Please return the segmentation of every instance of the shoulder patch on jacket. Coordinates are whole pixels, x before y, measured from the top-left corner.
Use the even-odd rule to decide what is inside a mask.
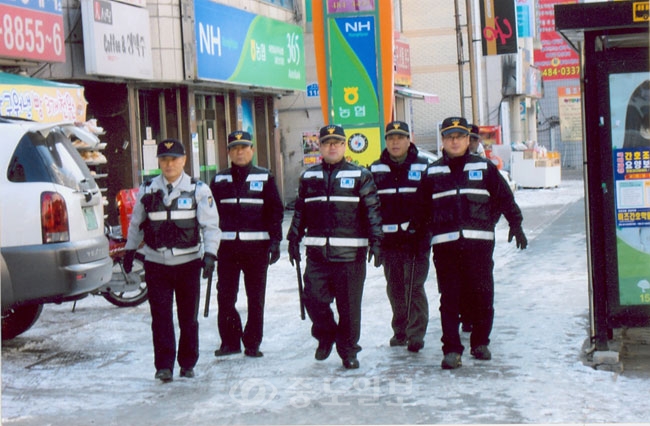
[[[422,163],[415,163],[411,164],[410,170],[419,171],[423,171],[427,169],[428,164]]]
[[[360,177],[361,175],[361,170],[342,170],[337,172],[336,178],[345,178]]]
[[[303,175],[303,178],[307,179],[312,178],[318,178],[323,179],[324,177],[323,172],[321,171],[311,171],[307,170],[309,171],[305,171]]]
[[[371,165],[370,170],[372,172],[390,172],[390,168],[388,165],[384,164],[373,164],[375,165]]]
[[[486,170],[488,166],[486,162],[478,162],[474,163],[466,163],[464,167],[464,171],[479,170]]]
[[[258,181],[267,181],[268,179],[268,174],[264,173],[258,173],[254,174],[250,174],[248,175],[246,180],[247,182]]]
[[[216,175],[214,179],[214,182],[217,183],[223,181],[231,182],[233,181],[232,176],[233,175]]]
[[[436,174],[451,173],[451,171],[449,167],[445,165],[443,166],[432,166],[427,169],[427,174],[430,175]]]

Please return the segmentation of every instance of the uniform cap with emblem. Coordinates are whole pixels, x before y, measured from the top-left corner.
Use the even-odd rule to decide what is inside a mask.
[[[393,121],[388,123],[385,130],[385,137],[387,137],[394,134],[399,135],[410,137],[410,133],[409,129],[408,124],[402,121]]]
[[[342,127],[337,125],[329,125],[321,128],[320,130],[319,143],[329,139],[335,139],[345,141],[346,139],[345,133]]]
[[[238,131],[231,132],[228,136],[228,141],[227,148],[229,149],[235,146],[253,146],[252,138],[250,133],[245,131],[237,130]]]
[[[452,133],[456,133],[469,134],[469,130],[467,120],[462,117],[448,117],[443,120],[441,128],[441,132],[442,136]]]
[[[468,127],[470,130],[470,137],[473,138],[480,139],[479,129],[477,125],[471,124],[469,124]]]
[[[158,144],[157,149],[157,157],[167,156],[174,157],[181,157],[186,155],[185,150],[183,144],[179,140],[175,139],[166,139]]]

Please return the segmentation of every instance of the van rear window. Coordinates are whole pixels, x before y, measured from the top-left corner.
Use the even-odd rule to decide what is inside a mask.
[[[77,190],[82,190],[92,188],[96,186],[92,177],[84,162],[67,137],[58,131],[50,131],[46,137],[37,132],[25,134],[18,144],[11,160],[7,173],[8,180],[14,182],[46,182],[58,184]]]

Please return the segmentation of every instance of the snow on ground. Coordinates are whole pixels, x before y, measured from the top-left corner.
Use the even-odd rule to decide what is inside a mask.
[[[263,358],[255,359],[239,355],[216,359],[212,353],[219,345],[214,291],[209,318],[200,317],[201,352],[196,379],[176,379],[171,384],[160,384],[154,377],[148,305],[120,310],[97,296],[78,301],[72,313],[72,304],[48,305],[34,328],[2,346],[2,423],[8,425],[93,425],[336,424],[615,423],[640,423],[648,421],[648,379],[595,370],[580,361],[589,326],[583,191],[582,181],[566,180],[556,189],[516,190],[516,198],[525,214],[524,227],[530,242],[528,250],[519,251],[507,242],[507,223],[503,220],[497,225],[495,320],[491,343],[492,361],[476,361],[466,351],[460,370],[441,371],[440,328],[435,273],[432,267],[426,287],[430,304],[430,320],[425,347],[418,355],[390,346],[390,312],[382,271],[369,265],[363,300],[360,370],[345,371],[335,352],[324,363],[313,360],[316,342],[310,335],[310,321],[300,321],[295,271],[289,263],[283,241],[283,257],[269,272]],[[246,307],[243,288],[238,306],[245,317]],[[290,211],[285,218],[285,229],[290,219]]]

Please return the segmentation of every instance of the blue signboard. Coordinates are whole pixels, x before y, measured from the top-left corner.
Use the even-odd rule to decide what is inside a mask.
[[[241,84],[293,90],[305,91],[304,35],[301,27],[257,15],[238,9],[215,3],[209,0],[194,0],[197,67],[197,74],[200,79],[224,81]]]
[[[31,0],[0,0],[0,4],[17,7],[23,9],[27,9],[38,12],[42,12],[55,14],[61,16],[62,14],[62,5],[61,1],[53,1]]]

